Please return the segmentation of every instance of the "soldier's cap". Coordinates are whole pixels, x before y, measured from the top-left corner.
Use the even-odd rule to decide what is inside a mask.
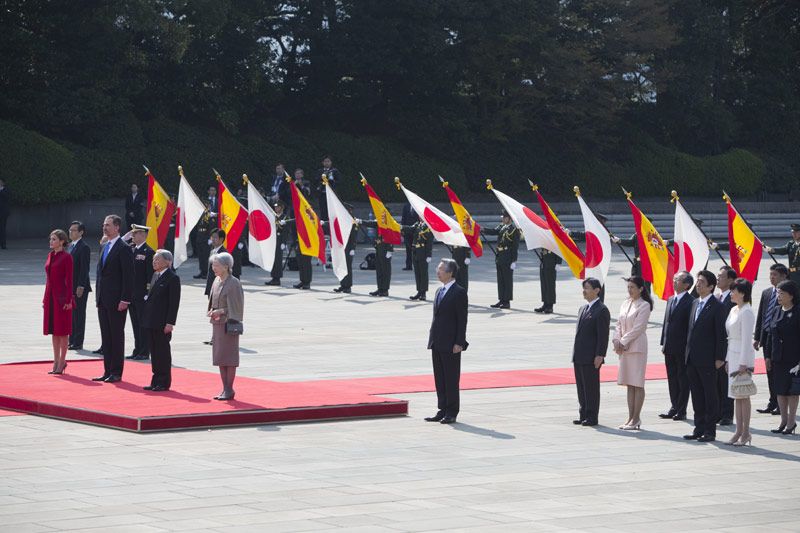
[[[279,207],[285,208],[285,204],[283,201],[279,200],[276,200],[272,205],[274,208]]]
[[[151,228],[147,226],[136,224],[132,224],[131,227],[131,232],[135,232],[140,231],[148,232]]]
[[[691,218],[692,220],[698,227],[703,225],[704,221],[700,219],[696,218],[692,216]]]
[[[348,204],[350,203],[343,202],[343,206],[349,211],[352,211],[353,209],[353,208],[352,204]]]
[[[505,210],[502,210],[501,215],[502,217],[506,218],[506,217],[510,218],[510,214]]]
[[[792,231],[800,231],[800,224],[791,224],[791,227]]]
[[[601,213],[595,213],[596,218],[602,223],[604,224],[608,221],[608,217],[605,215]]]

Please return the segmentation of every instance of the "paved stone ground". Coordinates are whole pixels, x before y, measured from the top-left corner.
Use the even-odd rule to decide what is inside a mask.
[[[575,386],[499,389],[463,392],[459,423],[448,427],[421,421],[435,410],[435,394],[409,394],[410,417],[141,435],[30,416],[0,417],[0,531],[317,531],[339,529],[350,531],[678,531],[797,531],[800,437],[775,437],[767,430],[777,425],[777,417],[753,414],[754,446],[746,449],[684,442],[681,436],[689,431],[687,423],[659,420],[656,415],[668,406],[665,381],[649,381],[641,433],[615,430],[625,417],[624,389],[613,384],[602,385],[601,427],[575,428]],[[246,325],[240,374],[286,381],[341,377],[404,375],[430,372],[429,354],[424,349],[432,304],[407,301],[413,291],[412,273],[400,271],[401,257],[396,257],[391,299],[377,300],[365,295],[374,288],[374,272],[357,272],[353,295],[339,296],[329,291],[336,285],[332,274],[316,269],[313,292],[263,286],[264,272],[245,267]],[[513,311],[496,312],[485,307],[496,300],[492,258],[474,260],[471,267],[469,349],[464,358],[464,372],[568,366],[575,319],[580,300],[579,285],[563,267],[559,272],[557,315],[541,316],[531,312],[539,304],[538,269],[534,253],[521,253]],[[50,358],[50,341],[41,335],[41,301],[46,241],[42,242],[16,241],[0,255],[1,334],[0,362]],[[201,284],[191,279],[196,263],[178,269],[184,280],[184,295],[173,345],[176,365],[212,371],[209,348],[200,342],[210,335]],[[616,255],[606,298],[614,317],[624,296],[625,259]],[[657,301],[650,332],[650,354],[656,354],[663,303]],[[97,318],[89,309],[86,348],[99,346]],[[757,407],[766,402],[766,381],[759,375]],[[766,280],[766,260],[760,278]]]

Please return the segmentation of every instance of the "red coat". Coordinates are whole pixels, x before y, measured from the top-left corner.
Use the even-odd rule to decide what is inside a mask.
[[[48,256],[45,266],[46,276],[46,286],[43,300],[44,316],[44,326],[43,331],[45,335],[52,334],[58,336],[70,335],[72,331],[72,310],[63,310],[63,305],[70,303],[74,308],[74,299],[72,291],[73,283],[73,260],[71,254],[66,251],[56,253],[51,251]],[[51,310],[51,304],[53,317],[52,332],[50,322]]]

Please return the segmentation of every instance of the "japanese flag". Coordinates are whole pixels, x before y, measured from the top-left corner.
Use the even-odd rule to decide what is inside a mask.
[[[690,272],[704,268],[709,259],[709,250],[706,238],[679,201],[676,200],[674,239],[674,256],[675,272],[684,270]]]
[[[562,256],[562,252],[558,247],[549,226],[545,220],[540,217],[530,209],[512,198],[492,187],[492,191],[505,209],[514,223],[521,231],[524,237],[527,249],[543,248]]]
[[[345,249],[353,227],[353,218],[330,186],[326,184],[326,197],[329,220],[331,257],[334,273],[340,281],[347,276],[346,251]]]
[[[180,168],[180,179],[175,228],[174,256],[173,267],[176,268],[188,259],[187,249],[187,244],[190,232],[195,227],[205,211],[205,206],[192,189]]]
[[[249,230],[248,243],[250,260],[264,270],[271,270],[274,262],[277,241],[275,213],[248,179],[247,187],[248,193],[249,221]]]
[[[441,242],[453,246],[470,247],[466,237],[457,222],[435,207],[401,185],[401,189],[405,194],[409,202],[414,210],[423,221],[427,224],[435,238]]]
[[[607,276],[610,265],[611,257],[611,243],[609,234],[607,230],[597,218],[582,198],[578,195],[577,199],[579,203],[584,223],[586,247],[585,254],[585,276],[597,278],[603,285]]]

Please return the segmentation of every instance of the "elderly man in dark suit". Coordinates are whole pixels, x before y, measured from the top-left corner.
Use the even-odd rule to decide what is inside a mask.
[[[702,270],[698,274],[695,286],[699,296],[693,303],[690,312],[686,356],[687,372],[690,385],[695,427],[693,433],[684,436],[685,439],[706,442],[714,441],[716,437],[716,425],[719,415],[719,404],[717,380],[717,372],[725,363],[727,344],[727,334],[725,326],[728,311],[713,294],[718,280],[713,273],[707,270]]]
[[[133,262],[133,251],[120,237],[121,218],[116,215],[109,215],[103,221],[103,232],[108,241],[102,247],[96,270],[96,298],[103,350],[104,362],[104,375],[93,378],[93,381],[117,382],[121,380],[124,364],[125,325],[127,310],[132,298]]]
[[[437,267],[436,274],[443,286],[438,289],[434,302],[432,323],[429,334],[428,348],[432,350],[432,358],[438,405],[438,410],[435,416],[424,418],[430,422],[439,422],[443,424],[451,424],[455,422],[460,409],[459,390],[461,359],[461,352],[467,349],[466,332],[468,313],[468,299],[466,290],[454,282],[458,266],[455,261],[443,258]]]
[[[576,330],[572,359],[574,369],[579,405],[579,417],[572,422],[577,425],[588,426],[596,426],[598,422],[600,395],[600,371],[608,346],[610,326],[610,311],[599,298],[602,287],[600,281],[594,278],[587,278],[582,283],[584,299],[588,302],[580,309]]]
[[[170,268],[174,257],[168,250],[160,249],[155,252],[152,260],[152,264],[154,272],[149,291],[145,298],[141,325],[148,342],[153,374],[150,385],[142,388],[156,392],[169,390],[171,385],[171,348],[170,344],[172,332],[176,322],[180,302],[181,290],[180,277]]]
[[[666,366],[669,392],[671,407],[667,412],[659,414],[661,419],[685,420],[690,391],[685,359],[690,313],[691,308],[695,298],[688,292],[694,283],[693,278],[689,272],[680,271],[673,278],[674,295],[670,297],[667,303],[662,327],[661,344]]]
[[[91,250],[89,246],[83,240],[85,225],[79,221],[73,221],[69,227],[69,235],[71,242],[68,249],[73,259],[73,292],[75,299],[75,305],[72,312],[72,334],[70,335],[68,349],[73,350],[81,350],[83,346],[85,332],[86,310],[88,298],[88,294],[91,290],[89,274]]]

